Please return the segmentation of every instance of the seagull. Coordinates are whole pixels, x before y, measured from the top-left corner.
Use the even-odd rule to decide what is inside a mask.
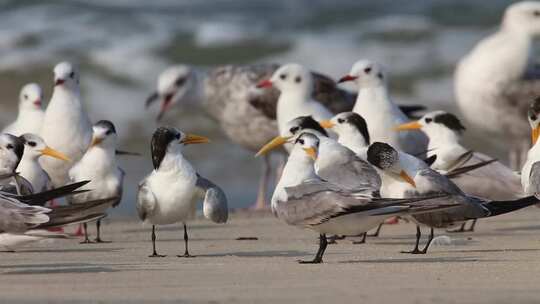
[[[31,83],[23,86],[19,95],[19,104],[18,115],[15,121],[6,127],[1,133],[8,133],[17,136],[26,133],[30,133],[39,134],[41,130],[43,122],[44,112],[42,107],[43,93],[41,87],[37,84]]]
[[[379,170],[383,184],[389,192],[385,193],[381,192],[381,195],[398,198],[404,198],[419,197],[431,195],[441,195],[433,201],[441,203],[454,203],[460,206],[452,209],[432,212],[419,215],[412,215],[412,219],[417,225],[416,243],[414,249],[406,253],[419,254],[426,254],[434,235],[434,228],[448,228],[459,225],[468,220],[495,216],[524,208],[538,203],[538,198],[531,196],[514,200],[498,201],[467,195],[447,177],[426,166],[421,168],[411,161],[411,156],[407,157],[406,153],[398,151],[386,143],[375,142],[368,148],[368,161]],[[419,241],[421,236],[420,225],[430,226],[430,236],[424,250],[419,250]]]
[[[140,182],[137,197],[137,209],[139,217],[142,221],[152,224],[152,237],[153,253],[149,257],[164,257],[156,253],[156,242],[155,225],[164,225],[182,222],[184,230],[185,253],[178,257],[191,257],[188,250],[188,235],[186,222],[195,216],[197,204],[203,199],[203,212],[205,217],[216,223],[225,223],[228,218],[227,200],[225,194],[221,188],[210,181],[200,176],[182,154],[182,150],[186,145],[208,143],[208,138],[184,133],[175,128],[165,127],[160,127],[153,134],[151,145],[152,159],[154,170]]]
[[[48,147],[42,138],[36,134],[26,133],[18,137],[24,142],[24,152],[21,160],[17,167],[18,174],[25,179],[31,184],[34,191],[40,192],[52,189],[52,184],[49,176],[39,163],[39,158],[43,156],[48,156],[65,161],[70,161],[69,158],[60,152]]]
[[[50,175],[53,185],[57,187],[65,184],[68,179],[68,171],[74,163],[80,160],[90,144],[92,137],[92,126],[86,112],[83,108],[80,97],[79,76],[77,69],[71,64],[67,62],[61,62],[54,67],[54,78],[55,84],[53,94],[45,113],[41,135],[46,143],[64,154],[72,160],[72,162],[67,162],[52,158],[41,158],[40,162],[44,170]]]
[[[475,47],[465,56],[461,59],[455,71],[454,84],[456,99],[461,111],[470,124],[479,130],[501,136],[505,142],[510,142],[512,147],[510,154],[510,164],[513,169],[519,169],[524,161],[526,152],[529,147],[529,127],[523,118],[527,115],[529,100],[540,95],[540,69],[536,62],[533,46],[534,41],[540,33],[540,2],[534,1],[525,1],[512,4],[506,9],[499,30],[477,43]]]
[[[394,126],[408,122],[409,120],[405,114],[390,98],[387,85],[388,77],[384,69],[379,63],[368,60],[359,60],[353,65],[349,74],[340,79],[339,83],[351,81],[354,82],[358,89],[358,93],[355,105],[352,111],[359,114],[366,120],[370,136],[372,141],[386,142],[402,151],[415,155],[419,155],[425,153],[427,144],[427,140],[426,136],[420,133],[409,132],[395,133]]]
[[[311,229],[319,233],[319,248],[313,260],[307,261],[298,261],[302,263],[321,263],[327,244],[326,233],[349,236],[362,234],[374,227],[387,218],[397,215],[420,213],[454,206],[456,204],[433,204],[427,205],[420,202],[424,199],[387,199],[377,197],[378,192],[368,188],[363,189],[349,190],[341,188],[339,184],[334,184],[323,180],[315,172],[314,163],[317,158],[320,145],[320,138],[311,133],[300,133],[296,138],[282,175],[272,197],[271,206],[275,215],[290,225]]]
[[[111,199],[111,204],[108,206],[104,206],[104,214],[106,208],[118,206],[122,198],[123,188],[123,182],[125,173],[117,164],[115,153],[117,144],[117,133],[114,124],[110,121],[106,120],[102,120],[94,124],[92,141],[90,147],[79,162],[74,165],[69,172],[69,177],[71,182],[75,182],[83,180],[91,180],[84,188],[92,190],[91,191],[75,195],[68,198],[68,202],[74,205],[84,203],[92,200],[107,199]],[[104,241],[100,238],[101,218],[96,223],[97,235],[95,241],[99,243]],[[91,243],[88,237],[87,224],[83,224],[85,236],[83,243]]]
[[[526,161],[521,172],[521,182],[523,190],[526,195],[536,195],[540,194],[540,145],[538,139],[540,136],[540,97],[536,97],[530,105],[528,112],[528,119],[531,130],[532,146],[528,153]]]

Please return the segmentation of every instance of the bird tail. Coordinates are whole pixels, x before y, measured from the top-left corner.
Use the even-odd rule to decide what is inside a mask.
[[[488,216],[489,217],[500,215],[519,210],[526,207],[533,205],[538,204],[540,201],[536,196],[530,196],[523,198],[514,200],[504,201],[494,201],[488,202],[483,204],[484,207],[488,209],[490,213]]]
[[[30,205],[38,205],[43,206],[48,201],[65,196],[75,194],[75,193],[86,192],[86,190],[75,191],[79,188],[90,182],[88,181],[84,181],[80,182],[74,183],[50,190],[28,195],[19,196],[17,195],[8,195],[15,198],[20,201]]]
[[[82,223],[95,221],[105,217],[106,215],[103,211],[110,207],[116,198],[105,199],[90,201],[84,203],[51,208],[51,212],[48,214],[50,221],[38,227],[40,228],[46,228],[62,226],[70,224]]]

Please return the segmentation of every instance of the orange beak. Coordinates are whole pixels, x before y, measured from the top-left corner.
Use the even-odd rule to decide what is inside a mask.
[[[403,169],[400,173],[400,177],[405,181],[411,185],[415,188],[416,188],[416,185],[414,179],[409,176]]]
[[[421,129],[422,127],[422,125],[417,121],[413,121],[413,122],[402,124],[396,127],[395,130],[398,131],[414,130]]]
[[[334,127],[335,125],[332,121],[328,120],[322,120],[324,121],[320,121],[319,123],[321,126],[322,127],[326,129]]]
[[[533,129],[532,130],[531,136],[532,138],[532,144],[535,145],[537,141],[540,136],[540,125]]]

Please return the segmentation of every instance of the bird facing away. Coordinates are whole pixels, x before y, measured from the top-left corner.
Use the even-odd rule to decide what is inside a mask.
[[[538,58],[534,57],[533,42],[540,33],[540,2],[534,1],[524,1],[512,4],[505,10],[500,28],[494,33],[477,43],[473,49],[465,56],[461,60],[457,66],[454,77],[454,86],[456,99],[461,111],[466,119],[475,129],[501,137],[500,142],[510,143],[510,167],[516,171],[523,164],[529,145],[529,128],[525,119],[530,100],[540,95],[540,70],[537,64]]]
[[[397,133],[394,130],[394,126],[408,122],[408,118],[393,101],[390,97],[388,90],[387,75],[383,67],[379,63],[368,60],[358,60],[352,67],[348,75],[342,77],[339,81],[340,83],[351,81],[355,84],[358,90],[357,98],[353,110],[364,118],[367,124],[370,136],[372,141],[387,142],[398,149],[414,155],[418,155],[425,152],[427,144],[427,139],[424,134],[411,132]]]
[[[83,180],[91,180],[84,188],[92,191],[90,191],[72,196],[68,198],[68,202],[75,205],[95,200],[107,199],[111,200],[109,205],[104,205],[102,211],[104,214],[109,207],[116,207],[120,202],[122,198],[123,188],[124,172],[118,165],[116,160],[117,134],[116,129],[113,123],[107,120],[102,120],[94,124],[92,141],[90,146],[80,161],[75,164],[69,172],[69,177],[71,182],[75,182]],[[101,219],[96,222],[97,235],[95,241],[98,242],[104,242],[100,237]],[[82,243],[91,243],[88,237],[87,224],[84,225],[85,239]]]
[[[227,200],[224,192],[215,184],[199,175],[188,161],[182,154],[183,148],[188,145],[206,143],[210,141],[205,137],[183,133],[175,128],[165,127],[160,127],[153,134],[151,144],[152,161],[154,169],[139,185],[137,200],[137,209],[139,217],[142,221],[152,224],[152,236],[153,253],[149,257],[163,257],[156,252],[155,240],[156,242],[155,226],[183,222],[184,231],[185,253],[180,257],[190,257],[188,249],[188,242],[187,221],[194,218],[198,203],[203,199],[203,212],[205,217],[216,223],[226,223],[228,216]]]
[[[41,87],[37,84],[31,83],[24,86],[21,90],[19,97],[18,114],[16,120],[5,128],[1,133],[8,133],[17,136],[26,133],[40,134],[43,122],[44,114],[42,105],[43,97],[43,93]]]
[[[52,97],[45,113],[41,135],[46,143],[64,154],[72,160],[72,162],[65,162],[57,159],[49,158],[44,158],[40,159],[40,163],[51,178],[52,182],[55,187],[65,184],[68,179],[68,172],[72,165],[81,159],[83,155],[89,147],[92,137],[92,126],[81,101],[79,83],[79,75],[77,69],[71,64],[67,62],[61,62],[54,67],[54,88]]]

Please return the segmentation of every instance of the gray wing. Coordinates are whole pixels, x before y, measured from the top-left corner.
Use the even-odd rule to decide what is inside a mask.
[[[531,194],[535,194],[540,193],[540,162],[535,162],[532,166],[530,171],[529,180],[529,193]]]
[[[381,179],[375,168],[349,150],[344,150],[345,156],[342,158],[343,162],[339,163],[334,163],[330,165],[322,167],[323,166],[317,168],[317,175],[329,182],[338,185],[343,188],[352,190],[357,189],[371,189],[374,191],[378,191],[381,186]]]
[[[48,222],[49,218],[46,213],[50,212],[50,209],[39,206],[32,206],[21,203],[14,199],[3,196],[0,196],[0,232],[23,232],[40,224]]]
[[[147,178],[141,181],[138,186],[137,198],[137,202],[136,207],[138,214],[139,218],[144,222],[148,216],[152,214],[155,209],[157,205],[156,199],[151,189],[147,183]]]
[[[119,167],[118,166],[118,170],[120,175],[119,183],[117,188],[116,191],[118,199],[117,200],[113,202],[112,206],[115,207],[117,207],[120,203],[122,199],[123,193],[123,186],[125,175],[126,174],[124,170]]]
[[[197,178],[196,187],[204,194],[203,211],[205,217],[211,220],[216,223],[225,223],[228,218],[228,205],[226,196],[223,190],[218,186],[213,183],[209,180],[197,174]]]

